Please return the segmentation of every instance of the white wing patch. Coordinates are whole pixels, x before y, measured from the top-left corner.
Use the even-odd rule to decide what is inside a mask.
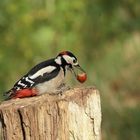
[[[33,84],[35,83],[28,78],[27,76],[25,80],[30,83]]]
[[[33,81],[28,78],[30,77],[26,77],[25,79],[27,83],[28,81],[30,84],[31,87],[34,83]]]
[[[20,85],[24,87],[25,85],[25,84],[21,82],[21,79],[18,83],[18,85]]]
[[[38,77],[39,76],[43,76],[44,73],[50,73],[55,69],[57,68],[54,66],[48,66],[46,67],[41,69],[34,74],[33,75],[29,75],[29,78],[34,79]]]

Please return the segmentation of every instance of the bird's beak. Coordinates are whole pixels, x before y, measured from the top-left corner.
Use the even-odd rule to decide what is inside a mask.
[[[80,67],[82,66],[78,65],[75,67],[81,71],[81,72],[86,73],[84,69],[83,71],[83,68]]]
[[[80,83],[84,83],[87,79],[87,77],[86,72],[79,66],[81,65],[76,65],[78,66],[71,67],[71,71],[74,73],[75,77]],[[80,70],[80,74],[78,71],[76,72],[75,73],[75,68],[77,68],[77,70]]]
[[[78,72],[80,69],[80,73],[86,73],[84,69],[83,71],[83,67],[82,69],[80,65],[76,65],[78,66],[71,67],[71,70],[74,74],[77,79],[77,76],[79,72]],[[75,69],[76,69],[76,70],[75,71]]]

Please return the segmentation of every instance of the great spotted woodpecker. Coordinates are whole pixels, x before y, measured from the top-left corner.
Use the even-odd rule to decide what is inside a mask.
[[[13,88],[6,92],[7,98],[7,99],[22,98],[27,97],[34,96],[46,93],[57,93],[55,92],[60,90],[58,90],[61,86],[63,87],[65,79],[65,76],[68,70],[72,71],[74,74],[74,75],[79,77],[74,70],[74,68],[76,68],[80,69],[84,74],[85,72],[80,66],[77,59],[72,53],[68,51],[64,51],[64,52],[59,53],[56,58],[53,58],[46,61],[44,61],[38,64],[34,67],[25,75],[18,81],[17,81],[13,87]],[[77,80],[80,80],[77,77]],[[83,80],[81,82],[85,81]]]

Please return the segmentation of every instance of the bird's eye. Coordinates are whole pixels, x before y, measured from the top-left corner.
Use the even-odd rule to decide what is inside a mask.
[[[74,58],[73,63],[76,63],[76,59],[75,60]]]

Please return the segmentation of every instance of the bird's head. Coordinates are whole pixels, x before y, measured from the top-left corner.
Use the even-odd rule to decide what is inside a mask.
[[[83,82],[86,80],[86,72],[81,68],[81,66],[79,65],[78,61],[75,55],[72,53],[68,51],[64,51],[59,53],[57,57],[55,58],[55,62],[60,65],[64,68],[71,71],[71,72],[73,72],[78,81]],[[77,69],[78,70],[82,71],[80,73],[82,73],[82,76],[84,76],[85,78],[82,77],[83,80],[79,80],[79,78],[78,77],[80,77],[80,79],[82,78],[80,77],[81,76],[81,74],[78,74],[75,70]],[[85,80],[84,79],[85,79]]]

